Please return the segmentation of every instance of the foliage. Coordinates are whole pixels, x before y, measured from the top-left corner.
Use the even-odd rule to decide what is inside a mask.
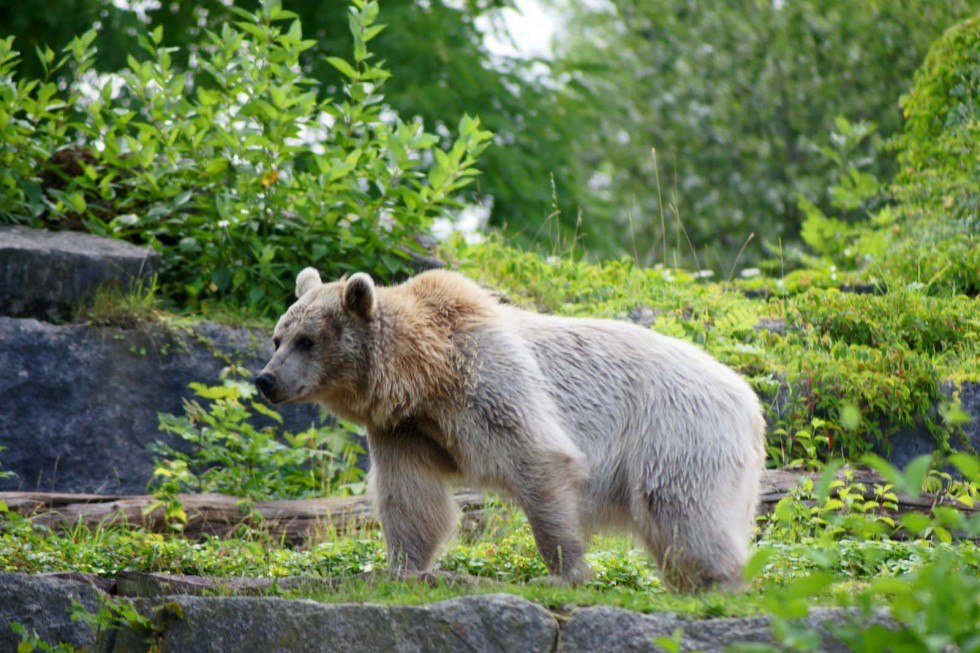
[[[39,637],[36,631],[28,631],[21,623],[9,623],[11,631],[21,639],[20,643],[18,644],[17,653],[32,653],[36,652],[47,653],[77,653],[78,649],[72,645],[67,643],[61,642],[54,644],[48,642]]]
[[[844,480],[834,478],[840,463],[828,466],[816,482],[810,477],[801,477],[800,486],[778,502],[766,520],[762,535],[765,540],[788,542],[830,541],[851,538],[858,540],[879,540],[902,535],[951,543],[954,531],[963,537],[977,537],[980,533],[980,516],[965,517],[956,507],[974,508],[980,491],[980,475],[974,467],[978,459],[965,454],[955,454],[949,460],[964,468],[964,480],[954,480],[950,474],[935,466],[931,456],[925,455],[911,461],[903,472],[899,472],[882,459],[872,456],[865,459],[889,481],[868,486],[854,479],[854,470],[847,468],[843,470]],[[926,489],[936,496],[935,503],[925,512],[906,512],[896,519],[898,493],[915,498]]]
[[[892,204],[874,207],[878,187],[853,161],[843,161],[843,180],[850,180],[850,198],[856,198],[856,204],[831,201],[839,216],[829,216],[804,197],[799,204],[806,215],[802,235],[810,249],[837,267],[882,273],[935,294],[980,294],[980,250],[976,238],[980,208],[980,153],[975,145],[980,134],[980,72],[980,18],[973,18],[953,26],[934,44],[916,75],[913,90],[901,99],[906,119],[905,133],[893,139],[893,149],[897,151],[900,171],[888,189]],[[850,125],[843,123],[844,141],[862,138]],[[855,205],[867,215],[862,221],[853,220]],[[810,265],[822,265],[819,261],[803,258]]]
[[[976,627],[980,620],[980,577],[976,573],[980,552],[975,546],[968,546],[955,553],[947,546],[939,546],[924,560],[912,568],[887,570],[879,553],[873,553],[869,561],[880,573],[873,573],[867,584],[834,593],[839,605],[857,610],[851,612],[849,622],[834,630],[834,635],[853,651],[913,651],[980,650]],[[773,632],[783,649],[765,645],[743,645],[737,651],[820,650],[821,639],[818,633],[793,621],[807,615],[810,605],[834,586],[845,553],[839,545],[823,546],[841,535],[835,527],[816,534],[815,545],[808,550],[812,572],[787,581],[768,582],[765,590],[764,607],[773,617]],[[879,459],[872,461],[875,467],[898,486],[916,496],[926,480],[930,460],[922,456],[901,472]],[[813,495],[817,504],[815,514],[827,509],[839,509],[837,523],[861,515],[873,520],[878,517],[860,506],[857,513],[846,510],[846,499],[829,479],[829,473],[823,476]],[[951,513],[934,507],[931,515],[909,513],[903,516],[903,523],[914,535],[930,532],[940,536],[949,522]],[[953,460],[966,475],[965,483],[971,486],[974,497],[980,478],[980,458],[961,454]],[[957,526],[969,537],[980,535],[980,515],[967,520],[960,516]],[[763,570],[771,553],[761,548],[747,567],[748,577]],[[886,627],[874,621],[875,613],[885,604],[897,627]],[[831,491],[836,489],[842,501],[834,500]]]
[[[71,65],[73,74],[63,95],[54,83],[14,82],[15,56],[10,38],[0,48],[2,101],[0,126],[14,133],[4,139],[4,162],[12,165],[0,182],[2,220],[63,225],[80,222],[88,231],[148,244],[164,253],[160,287],[167,296],[203,309],[214,299],[250,307],[256,313],[276,314],[290,291],[295,270],[312,263],[333,276],[355,269],[370,270],[385,279],[404,272],[414,237],[454,203],[453,194],[474,180],[476,159],[491,138],[475,118],[462,117],[459,137],[442,150],[437,136],[425,132],[420,121],[406,124],[384,107],[381,87],[391,74],[375,61],[367,45],[380,31],[377,3],[355,0],[348,15],[354,39],[352,62],[333,55],[327,60],[344,76],[343,98],[318,100],[314,82],[302,73],[299,57],[316,42],[304,39],[299,20],[270,0],[255,14],[232,8],[238,19],[204,35],[196,50],[197,77],[177,67],[160,27],[139,40],[147,58],[127,57],[127,68],[111,76],[92,76],[95,31],[76,39],[59,61],[50,49],[40,53],[54,72]],[[85,83],[100,87],[96,97],[81,94]],[[53,183],[37,179],[37,168],[46,169]]]
[[[909,278],[925,283],[935,291],[949,291],[980,295],[980,249],[976,237],[980,224],[980,153],[977,146],[980,131],[980,16],[951,27],[932,47],[922,67],[917,72],[913,89],[901,102],[907,119],[905,134],[899,139],[901,172],[896,179],[895,194],[901,203],[896,221],[897,233],[883,265]]]
[[[554,208],[552,181],[557,188],[562,220],[570,231],[574,226],[576,211],[588,189],[575,182],[571,147],[580,134],[592,128],[587,117],[568,112],[540,71],[542,63],[492,54],[484,44],[490,34],[507,39],[500,31],[501,9],[512,6],[511,0],[428,1],[421,5],[414,0],[386,0],[380,3],[379,23],[392,26],[371,44],[372,51],[393,75],[384,86],[385,104],[400,116],[420,117],[426,126],[439,136],[440,147],[448,150],[453,143],[448,130],[463,114],[480,115],[482,123],[496,134],[495,146],[481,156],[481,179],[460,192],[468,203],[493,208],[489,220],[526,244],[533,241]],[[137,50],[139,37],[148,38],[155,27],[163,27],[176,65],[201,79],[207,76],[193,65],[208,31],[216,32],[238,17],[225,1],[207,0],[191,3],[106,3],[99,0],[72,0],[70,9],[60,0],[56,7],[44,0],[26,6],[6,7],[0,2],[0,34],[16,35],[16,41],[31,50],[35,44],[61,43],[97,24],[99,47],[94,66],[99,71],[113,71],[127,66],[126,54]],[[289,0],[288,9],[298,15],[306,33],[315,37],[315,43],[299,56],[304,75],[316,80],[319,100],[336,93],[347,81],[326,59],[352,50],[353,38],[347,27],[346,3],[311,0]],[[17,67],[22,76],[33,79],[44,71],[33,57],[25,57]],[[258,0],[236,0],[233,5],[254,13]]]
[[[176,447],[158,442],[153,448],[156,455],[153,489],[167,510],[169,520],[187,521],[175,498],[178,492],[217,492],[256,500],[318,497],[334,494],[363,491],[362,472],[357,466],[357,458],[365,451],[351,440],[350,433],[340,427],[313,427],[302,433],[277,433],[275,426],[283,421],[279,414],[252,397],[256,393],[249,383],[227,380],[225,385],[209,387],[194,382],[190,386],[198,397],[209,402],[203,406],[196,400],[184,400],[184,416],[160,414],[160,430],[176,435],[184,446]],[[256,426],[256,418],[260,415],[273,423],[264,427]]]
[[[584,175],[580,182],[593,187],[584,207],[583,226],[589,242],[618,241],[620,251],[630,251],[632,233],[643,264],[697,266],[685,241],[689,235],[702,267],[727,271],[753,232],[742,262],[757,262],[765,243],[773,253],[778,243],[794,242],[803,216],[797,207],[797,195],[804,195],[823,211],[831,209],[832,185],[846,183],[839,168],[820,151],[836,148],[826,134],[840,115],[853,124],[876,123],[878,137],[866,139],[852,154],[865,174],[882,180],[890,177],[896,162],[886,153],[871,159],[874,140],[898,133],[902,118],[893,106],[910,81],[931,42],[950,24],[974,13],[977,5],[970,1],[857,3],[845,0],[755,1],[710,4],[681,0],[589,2],[572,0],[556,4],[576,11],[558,47],[557,74],[571,112],[586,112],[593,126],[575,140],[575,152]]]

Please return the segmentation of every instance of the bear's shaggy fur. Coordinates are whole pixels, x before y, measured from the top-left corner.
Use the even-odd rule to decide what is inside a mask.
[[[255,382],[272,403],[321,402],[338,415],[366,425],[372,466],[371,477],[393,570],[427,571],[455,527],[456,515],[450,481],[498,489],[522,505],[549,571],[573,583],[587,576],[584,535],[599,527],[631,531],[645,542],[670,586],[684,591],[739,587],[753,527],[764,455],[764,423],[758,399],[744,380],[694,345],[621,321],[544,316],[507,306],[461,275],[444,271],[425,272],[395,287],[378,287],[362,272],[344,280],[324,284],[310,267],[297,276],[297,301],[281,318],[274,332],[275,355]]]

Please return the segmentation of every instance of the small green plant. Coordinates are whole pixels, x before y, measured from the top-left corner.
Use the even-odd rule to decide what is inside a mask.
[[[836,540],[849,537],[865,540],[887,538],[897,527],[889,511],[896,511],[898,498],[890,484],[875,484],[870,489],[863,483],[855,481],[852,469],[843,470],[843,479],[833,477],[842,468],[839,461],[826,467],[817,483],[810,477],[801,477],[800,485],[777,503],[763,528],[763,538],[783,542],[798,542],[811,541],[815,538],[826,540]]]
[[[250,383],[226,379],[225,385],[211,387],[193,382],[190,387],[199,398],[208,402],[204,406],[198,400],[184,400],[184,416],[160,414],[160,429],[180,438],[189,452],[158,442],[153,448],[157,458],[153,489],[167,513],[167,517],[176,525],[186,520],[177,496],[179,492],[218,492],[255,500],[316,497],[342,493],[357,493],[363,491],[363,471],[356,466],[358,456],[365,451],[350,438],[350,432],[341,427],[312,427],[303,433],[278,435],[275,426],[257,427],[252,420],[260,415],[276,424],[282,424],[281,415],[254,399],[255,391]]]
[[[976,572],[980,557],[974,544],[965,544],[958,557],[945,548],[939,548],[933,556],[906,573],[878,575],[857,591],[839,592],[835,595],[842,606],[860,609],[844,627],[834,629],[834,635],[856,652],[891,651],[980,651],[980,639],[976,626],[980,621],[980,579]],[[842,552],[837,548],[814,548],[808,554],[815,568],[812,573],[766,589],[764,603],[773,618],[773,633],[780,646],[758,645],[739,645],[735,651],[821,650],[822,640],[817,632],[794,621],[806,615],[816,597],[826,595],[835,581],[834,571],[841,563]],[[913,513],[903,516],[901,524],[919,537],[934,535],[943,542],[951,541],[940,534],[953,524],[969,538],[980,534],[980,518],[951,517],[949,510],[934,506],[930,514]],[[911,462],[903,472],[879,458],[868,458],[869,462],[898,488],[914,497],[930,482],[931,457],[924,456]],[[846,519],[850,490],[842,496],[840,483],[831,481],[829,468],[811,495],[820,507],[817,514],[834,509]],[[965,476],[964,483],[973,487],[967,494],[974,493],[980,480],[980,458],[960,453],[949,459]],[[890,615],[899,627],[889,628],[869,623],[875,612],[883,603],[889,606]],[[771,552],[762,548],[745,568],[750,579],[765,567]],[[893,501],[890,485],[875,491],[889,502]],[[864,515],[879,505],[859,507],[857,514]],[[825,532],[832,538],[840,533],[833,528]],[[830,493],[836,489],[837,499]],[[786,513],[799,516],[797,511]]]
[[[148,653],[159,653],[159,637],[162,633],[161,626],[145,615],[139,612],[133,602],[125,598],[104,597],[100,599],[98,610],[94,613],[76,601],[73,605],[71,616],[72,620],[84,622],[97,635],[106,631],[125,630],[141,634],[147,647]],[[175,612],[179,616],[181,612],[180,605],[167,603],[155,609],[162,611]]]
[[[10,624],[11,631],[21,639],[17,648],[17,653],[82,653],[86,649],[80,649],[69,643],[61,642],[54,644],[50,643],[39,636],[36,631],[29,631],[22,623],[14,623]]]
[[[157,314],[158,288],[158,277],[154,276],[147,284],[141,280],[136,281],[131,288],[124,288],[119,282],[110,282],[100,286],[88,304],[80,308],[75,318],[76,322],[84,322],[99,326],[115,326],[123,328],[133,328],[153,321]]]
[[[2,470],[2,460],[0,460],[0,479],[16,477],[15,473],[8,470]],[[0,454],[8,448],[0,444]]]

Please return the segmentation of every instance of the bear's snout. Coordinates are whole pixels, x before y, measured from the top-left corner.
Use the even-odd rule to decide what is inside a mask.
[[[275,401],[273,394],[276,384],[276,378],[272,373],[264,372],[255,377],[255,385],[264,396],[271,401]]]

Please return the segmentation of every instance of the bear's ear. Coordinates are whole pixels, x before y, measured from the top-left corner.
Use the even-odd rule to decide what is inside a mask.
[[[358,272],[351,276],[346,282],[343,292],[343,305],[344,309],[366,320],[372,319],[376,311],[376,296],[374,283],[370,276],[362,272]]]
[[[295,294],[298,299],[310,290],[323,284],[317,270],[311,267],[307,267],[298,274],[296,281]]]

